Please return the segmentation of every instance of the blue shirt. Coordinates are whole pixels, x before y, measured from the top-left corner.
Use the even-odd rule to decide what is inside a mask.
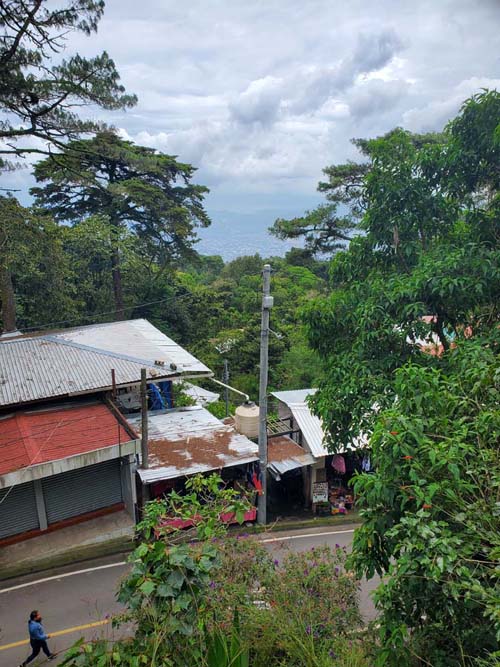
[[[47,636],[41,623],[34,620],[29,620],[28,625],[30,639],[33,640],[43,641],[47,640]]]

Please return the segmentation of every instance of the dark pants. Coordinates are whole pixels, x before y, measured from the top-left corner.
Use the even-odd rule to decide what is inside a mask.
[[[36,658],[40,652],[40,650],[44,650],[43,651],[47,657],[51,657],[51,653],[48,647],[46,640],[34,640],[33,638],[30,642],[32,649],[31,655],[27,658],[23,664],[27,664]]]

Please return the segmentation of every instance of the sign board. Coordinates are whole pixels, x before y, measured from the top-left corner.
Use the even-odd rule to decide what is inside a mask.
[[[328,497],[328,482],[318,482],[313,484],[312,495],[312,500],[313,504],[315,503],[328,502],[329,498]]]

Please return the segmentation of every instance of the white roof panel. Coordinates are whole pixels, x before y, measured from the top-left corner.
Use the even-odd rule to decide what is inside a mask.
[[[308,396],[313,394],[318,390],[314,388],[307,388],[309,389],[292,390],[273,392],[271,394],[279,400],[287,405],[301,403],[305,403]]]
[[[329,453],[323,443],[325,436],[321,421],[317,416],[312,414],[306,403],[299,403],[295,404],[290,404],[289,407],[296,422],[311,452],[316,458],[328,455]]]
[[[325,433],[320,419],[311,412],[307,400],[308,396],[313,395],[318,390],[314,388],[275,392],[271,394],[288,407],[303,436],[306,445],[315,458],[319,458],[330,454],[324,443],[325,439]],[[339,453],[365,447],[369,439],[365,434],[353,440],[351,444],[341,449]]]
[[[91,347],[118,354],[129,355],[153,362],[161,361],[167,364],[175,364],[180,373],[211,374],[210,369],[170,338],[145,319],[138,319],[85,326],[61,331],[52,335],[52,337]]]
[[[306,388],[308,389],[293,390],[277,392],[271,394],[287,406],[301,431],[306,444],[311,453],[318,458],[329,454],[323,443],[325,434],[320,420],[317,416],[313,415],[308,405],[307,400],[308,396],[312,395],[318,390],[314,388]]]
[[[208,404],[213,403],[219,400],[220,394],[186,382],[182,388],[182,391],[193,399],[199,405],[204,406]]]

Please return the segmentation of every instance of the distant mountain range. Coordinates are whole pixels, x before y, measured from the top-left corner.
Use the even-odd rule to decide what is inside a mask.
[[[251,213],[245,213],[226,211],[209,211],[212,221],[210,228],[198,230],[200,239],[196,246],[196,250],[202,255],[221,255],[226,262],[243,255],[252,255],[258,253],[264,257],[275,256],[283,256],[293,246],[297,247],[302,245],[301,240],[282,241],[269,234],[268,229],[278,217],[292,217],[298,213],[293,211],[274,210],[270,209]]]

